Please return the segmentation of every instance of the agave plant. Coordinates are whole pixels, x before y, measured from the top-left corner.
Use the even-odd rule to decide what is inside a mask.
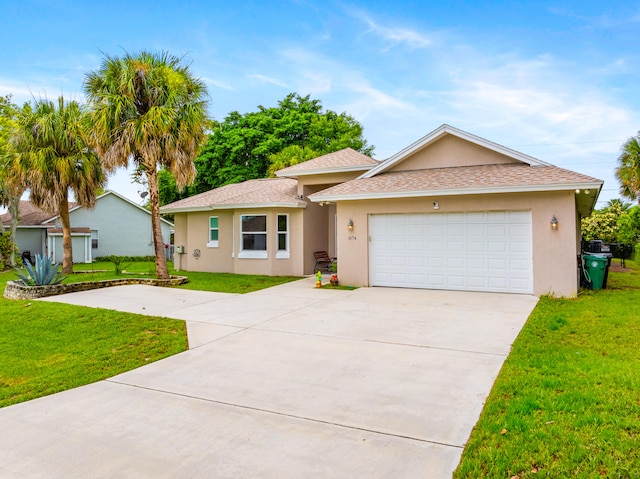
[[[23,269],[16,269],[16,273],[19,279],[26,285],[30,286],[53,285],[61,283],[65,279],[60,270],[61,265],[52,262],[48,257],[36,253],[35,258],[35,268],[31,265],[30,261],[25,259]]]

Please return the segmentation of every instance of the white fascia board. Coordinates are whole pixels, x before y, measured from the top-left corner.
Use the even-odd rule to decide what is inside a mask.
[[[446,124],[443,124],[438,128],[410,145],[360,176],[359,178],[369,178],[387,170],[407,157],[441,138],[446,134],[450,134],[457,137],[504,155],[533,166],[552,166],[547,163],[535,158],[461,130]]]
[[[603,184],[599,182],[591,183],[560,184],[542,185],[511,186],[497,187],[468,188],[456,189],[428,190],[421,190],[401,192],[385,192],[356,194],[336,195],[332,196],[326,195],[314,198],[313,195],[308,197],[312,202],[330,202],[354,200],[364,200],[421,197],[451,196],[460,195],[466,195],[489,194],[512,193],[537,192],[544,191],[567,191],[579,189],[588,189],[599,190]]]
[[[91,235],[91,233],[78,232],[73,232],[72,231],[71,236],[79,237],[83,236],[86,237],[90,237]],[[63,236],[63,232],[57,233],[59,232],[48,232],[48,236],[54,236],[58,237],[59,236]]]
[[[303,202],[294,203],[282,202],[276,202],[272,203],[256,204],[252,203],[242,204],[216,204],[207,206],[191,207],[178,208],[165,210],[161,209],[161,214],[168,214],[211,211],[218,210],[245,209],[254,209],[258,208],[262,209],[267,208],[306,208],[307,204]]]
[[[41,223],[43,225],[47,225],[45,224],[53,222],[60,217],[59,216],[59,215],[56,215],[49,218]]]
[[[299,176],[317,175],[324,174],[339,173],[359,171],[367,171],[379,165],[372,164],[368,165],[345,167],[328,168],[300,171],[294,171],[290,173],[286,173],[275,172],[276,176],[281,177],[288,177],[295,178]]]

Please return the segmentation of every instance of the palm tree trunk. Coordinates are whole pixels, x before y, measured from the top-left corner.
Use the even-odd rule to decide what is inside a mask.
[[[71,274],[73,271],[73,263],[72,246],[71,229],[68,202],[68,195],[65,194],[59,206],[59,212],[62,225],[63,235],[63,249],[64,255],[63,254],[62,274]]]
[[[158,279],[169,279],[164,242],[162,236],[161,223],[159,207],[159,192],[158,175],[155,164],[151,167],[146,167],[146,173],[149,191],[149,199],[151,210],[152,228],[154,244],[155,254],[156,274]]]

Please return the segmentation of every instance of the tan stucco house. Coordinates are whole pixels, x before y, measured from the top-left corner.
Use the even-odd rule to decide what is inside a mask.
[[[381,286],[575,296],[578,286],[577,258],[580,252],[580,219],[593,211],[603,181],[560,168],[447,125],[442,126],[386,160],[379,162],[348,148],[278,171],[277,178],[254,180],[226,186],[164,206],[160,211],[174,214],[176,254],[176,267],[186,270],[277,275],[304,275],[313,273],[315,251],[323,250],[337,258],[340,283],[356,286]]]

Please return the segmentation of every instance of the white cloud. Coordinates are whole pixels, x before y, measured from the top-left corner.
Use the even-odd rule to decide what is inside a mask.
[[[405,42],[409,47],[418,49],[432,46],[433,42],[430,38],[418,32],[405,28],[390,28],[379,25],[366,15],[362,19],[366,22],[369,27],[369,31],[379,36],[386,42],[390,44],[390,48]]]
[[[416,49],[422,49],[432,47],[434,43],[433,38],[415,30],[405,27],[392,27],[381,24],[375,21],[369,13],[361,9],[353,8],[345,8],[346,12],[350,15],[368,26],[367,33],[371,33],[382,39],[388,46],[386,50],[401,44],[405,44],[411,48]]]
[[[289,88],[288,84],[285,82],[275,78],[259,74],[251,74],[247,76],[250,78],[256,79],[262,82],[266,83],[285,88]]]
[[[235,90],[232,86],[225,82],[207,77],[202,77],[201,79],[206,83],[209,85],[227,90],[233,91]]]

